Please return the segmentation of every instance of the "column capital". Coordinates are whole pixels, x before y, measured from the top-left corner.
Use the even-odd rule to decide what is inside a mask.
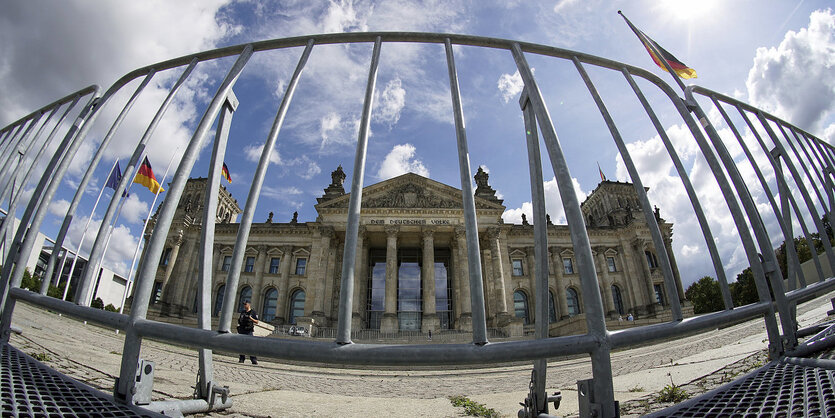
[[[535,252],[535,247],[533,246],[527,246],[525,247],[524,248],[524,252],[525,250],[527,256],[534,256]]]
[[[423,227],[421,231],[423,239],[432,239],[434,238],[435,228],[433,227]]]
[[[266,253],[268,247],[269,246],[261,244],[263,245],[258,245],[254,247],[257,251],[259,254]]]
[[[593,247],[594,252],[599,255],[603,255],[607,249],[607,247],[603,246],[595,246],[597,247]]]
[[[386,233],[389,238],[393,237],[397,237],[398,233],[399,233],[400,227],[395,225],[386,225],[384,229]]]
[[[552,257],[557,256],[559,256],[563,249],[563,247],[557,246],[549,246],[548,249]]]
[[[293,249],[293,246],[291,245],[284,245],[280,247],[281,251],[285,254],[291,254]]]
[[[322,238],[326,238],[333,239],[335,235],[335,231],[333,227],[329,226],[324,226],[320,227],[320,233]]]
[[[501,231],[502,230],[498,227],[494,226],[486,228],[486,232],[487,238],[492,240],[494,239],[498,239]]]
[[[459,225],[454,228],[455,239],[460,239],[465,238],[466,234],[466,229],[463,225]]]

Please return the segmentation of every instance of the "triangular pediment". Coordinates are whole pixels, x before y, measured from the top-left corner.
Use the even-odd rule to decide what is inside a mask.
[[[408,173],[365,187],[362,194],[362,209],[381,209],[385,208],[396,209],[462,209],[461,190],[413,173]],[[316,205],[317,210],[321,211],[327,209],[347,209],[350,198],[350,193]],[[475,196],[476,209],[485,209],[504,210],[504,206]]]

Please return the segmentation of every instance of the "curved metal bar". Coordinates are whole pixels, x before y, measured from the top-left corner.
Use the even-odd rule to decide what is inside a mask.
[[[660,255],[660,263],[668,295],[668,299],[671,303],[672,319],[677,322],[683,319],[680,298],[680,294],[683,294],[683,288],[680,292],[672,271],[671,254],[668,254],[661,231],[646,194],[645,189],[629,152],[612,117],[587,72],[578,59],[574,58],[573,62],[598,108],[620,153],[628,172],[641,205],[641,209],[650,232],[656,252]]]
[[[627,69],[623,67],[622,72],[644,108],[663,143],[672,161],[681,180],[692,206],[703,235],[719,283],[725,309],[729,310],[734,308],[733,302],[724,268],[710,227],[699,200],[686,169],[659,119],[632,76]]]
[[[170,228],[175,211],[183,192],[188,177],[205,140],[206,135],[231,89],[252,54],[252,46],[246,46],[219,87],[212,101],[206,110],[182,158],[166,197],[159,209],[158,219],[147,247],[134,290],[134,299],[131,307],[130,318],[131,323],[144,318],[147,312],[157,266],[154,262],[147,262],[147,260],[158,260],[162,253],[167,232]],[[130,326],[126,331],[119,381],[114,395],[129,402],[132,398],[132,390],[141,344],[141,338]]]
[[[116,132],[134,104],[156,73],[155,69],[151,69],[126,103],[121,111],[114,121],[95,153],[70,205],[59,233],[57,241],[62,243],[72,221],[76,210],[87,186],[92,179],[94,171],[104,155],[106,149]],[[93,283],[99,272],[98,254],[94,254],[98,249],[95,244],[92,249],[89,262],[85,264],[79,283],[76,288],[74,300],[77,304],[87,305]],[[109,222],[102,222],[95,243],[101,246],[100,240],[107,239]],[[118,202],[121,198],[121,194],[114,193],[111,199],[111,203],[114,201]],[[120,183],[125,181],[125,176]],[[91,213],[91,218],[95,215]]]

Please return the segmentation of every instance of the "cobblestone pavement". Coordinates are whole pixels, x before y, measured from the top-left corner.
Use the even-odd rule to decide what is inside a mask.
[[[263,407],[263,396],[285,392],[300,399],[313,399],[317,404],[327,399],[352,400],[371,397],[397,401],[444,399],[451,395],[463,395],[478,399],[504,399],[500,394],[515,400],[503,413],[518,409],[515,403],[523,400],[529,384],[531,365],[525,364],[485,368],[460,368],[445,370],[375,370],[298,365],[261,359],[258,365],[238,364],[236,354],[214,353],[215,381],[230,387],[234,402],[233,413],[242,416],[264,416],[255,411],[240,409],[254,403]],[[86,324],[19,302],[13,317],[14,325],[23,329],[22,335],[12,335],[11,344],[29,354],[46,354],[46,365],[109,393],[118,374],[124,338],[112,330]],[[745,356],[759,352],[765,345],[765,330],[762,320],[753,320],[725,328],[651,345],[614,352],[612,356],[613,375],[617,378],[651,370],[659,370],[708,360],[687,360],[695,355],[753,340],[758,344],[743,347],[727,355],[727,362],[721,362],[723,354],[710,354],[710,361],[721,363],[706,373],[710,373]],[[193,350],[149,340],[144,340],[141,357],[156,362],[154,385],[155,399],[187,398],[191,396],[198,366],[196,354]],[[563,398],[576,397],[576,381],[591,378],[591,366],[586,356],[549,362],[548,391],[563,390]],[[829,295],[815,299],[798,307],[798,315],[814,313],[818,321],[829,307]],[[453,408],[440,410],[440,415],[456,415]],[[302,407],[289,415],[307,415]],[[643,384],[652,390],[652,384]],[[433,416],[419,413],[415,416]]]

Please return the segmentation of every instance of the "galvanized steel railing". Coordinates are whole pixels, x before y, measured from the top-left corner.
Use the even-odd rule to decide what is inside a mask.
[[[61,128],[66,132],[34,192],[13,238],[8,239],[0,284],[3,338],[7,341],[15,300],[23,300],[83,319],[125,331],[125,344],[115,393],[118,398],[131,403],[143,337],[199,348],[200,369],[196,397],[208,402],[217,390],[212,371],[211,350],[246,351],[252,354],[290,360],[359,365],[401,365],[491,364],[515,361],[534,361],[533,387],[525,412],[532,415],[548,413],[545,390],[547,358],[584,353],[590,354],[593,376],[588,392],[581,394],[582,414],[616,415],[609,350],[699,330],[763,314],[773,357],[796,346],[794,306],[798,299],[835,287],[835,279],[824,277],[820,256],[813,254],[820,282],[806,283],[793,247],[792,219],[796,219],[813,249],[811,232],[827,237],[819,212],[824,212],[832,225],[835,148],[777,117],[723,95],[695,86],[687,87],[684,100],[668,84],[644,69],[570,50],[494,38],[428,33],[348,33],[286,38],[233,46],[181,57],[132,71],[117,81],[100,98],[96,86],[82,90],[41,109],[0,130],[0,178],[6,179],[0,199],[4,202],[13,180],[8,173],[28,167],[27,180],[46,146]],[[381,47],[394,42],[441,44],[445,47],[463,195],[473,321],[473,344],[421,345],[375,345],[351,343],[351,308],[354,298],[356,250],[370,120]],[[354,163],[343,260],[336,337],[333,343],[291,340],[276,344],[265,338],[228,334],[245,246],[271,154],[307,59],[318,44],[374,43]],[[452,45],[493,48],[510,52],[525,85],[520,101],[525,123],[534,214],[536,295],[536,318],[548,318],[548,284],[547,237],[539,131],[560,190],[581,279],[587,334],[549,338],[547,321],[536,320],[536,340],[488,343],[477,228],[467,138]],[[140,266],[129,316],[106,312],[46,297],[46,288],[81,197],[109,143],[138,96],[158,71],[179,68],[184,70],[137,145],[114,196],[121,196],[144,154],[145,145],[174,95],[198,63],[226,57],[236,57],[194,132],[160,208]],[[613,332],[606,330],[604,310],[587,231],[563,150],[544,99],[526,57],[533,55],[562,59],[573,64],[599,110],[628,171],[658,255],[673,318],[671,322]],[[726,311],[684,319],[670,259],[639,174],[617,126],[585,67],[592,66],[621,73],[648,115],[678,173],[698,221],[718,279]],[[253,53],[291,47],[304,48],[270,130],[247,198],[227,279],[219,330],[210,330],[212,251],[220,174],[231,118],[238,104],[232,88]],[[198,330],[145,319],[159,259],[180,197],[211,127],[220,114],[205,193],[199,267]],[[635,78],[651,83],[668,100],[697,143],[728,205],[755,277],[760,302],[734,309],[725,272],[707,219],[681,158]],[[40,295],[19,289],[26,259],[36,250],[34,243],[49,204],[74,155],[103,106],[129,82],[143,79],[110,127],[82,179],[59,232]],[[775,238],[769,235],[746,183],[715,127],[718,122],[732,129],[767,196],[789,250],[789,289],[786,293],[773,249]],[[107,209],[76,296],[89,295],[117,204],[114,197]],[[724,106],[735,107],[767,159],[752,153]],[[9,198],[9,214],[0,227],[0,234],[11,237],[18,194]],[[710,122],[697,99],[709,99],[724,119]],[[49,120],[66,104],[66,109],[47,138],[42,135]],[[826,238],[824,261],[835,266],[835,256]],[[79,114],[69,129],[60,122],[73,110]],[[779,188],[773,192],[765,175],[771,169]],[[779,328],[769,290],[773,292],[780,317]],[[792,196],[793,189],[801,192],[803,207]],[[91,96],[79,111],[77,105],[84,96]]]

